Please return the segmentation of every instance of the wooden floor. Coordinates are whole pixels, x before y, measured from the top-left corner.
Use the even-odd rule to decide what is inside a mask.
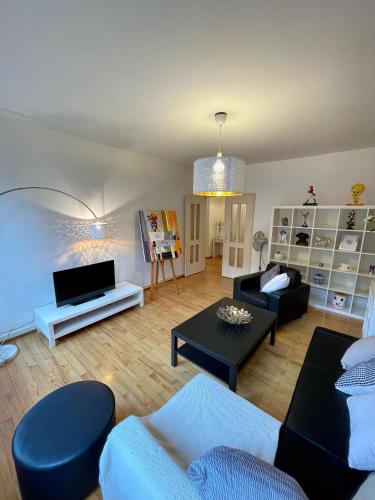
[[[129,310],[61,339],[54,350],[49,349],[46,339],[37,333],[32,333],[19,338],[16,343],[21,351],[15,360],[0,368],[0,500],[19,498],[16,476],[11,454],[11,441],[14,430],[19,420],[32,405],[49,392],[65,384],[80,380],[96,379],[109,385],[115,393],[117,417],[118,421],[131,414],[144,415],[156,410],[200,370],[180,357],[177,369],[170,366],[170,329],[222,297],[232,295],[232,280],[220,276],[219,259],[210,259],[208,263],[206,272],[179,280],[181,291],[180,295],[176,295],[174,283],[169,283],[158,290],[154,301],[150,301],[149,290],[145,294],[145,307]],[[285,416],[307,347],[316,326],[320,325],[354,335],[360,336],[361,322],[340,316],[311,309],[303,318],[281,327],[277,333],[275,346],[269,346],[268,338],[251,357],[240,373],[236,392],[280,420]],[[101,498],[99,490],[90,498]]]

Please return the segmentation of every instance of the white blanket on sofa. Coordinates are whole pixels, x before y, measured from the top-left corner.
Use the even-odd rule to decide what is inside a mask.
[[[201,374],[195,377],[173,397],[158,411],[146,417],[140,418],[132,416],[127,418],[115,427],[108,438],[100,462],[100,482],[104,500],[140,499],[151,500],[168,499],[194,500],[196,495],[185,471],[193,460],[215,446],[223,445],[247,451],[268,462],[273,464],[277,447],[280,422],[206,375]]]

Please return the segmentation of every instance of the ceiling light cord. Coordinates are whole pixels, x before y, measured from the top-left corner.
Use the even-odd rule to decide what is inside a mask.
[[[217,155],[217,157],[222,157],[222,124],[219,124],[219,147]]]

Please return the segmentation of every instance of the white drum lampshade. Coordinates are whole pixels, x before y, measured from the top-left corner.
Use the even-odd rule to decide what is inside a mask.
[[[244,190],[244,175],[245,163],[242,159],[234,157],[219,157],[211,157],[201,158],[194,161],[193,190],[194,194],[209,196],[233,196],[242,194]]]
[[[221,150],[221,129],[227,118],[227,113],[223,112],[219,112],[215,114],[215,119],[219,129],[219,149],[217,155],[213,157],[206,157],[198,159],[194,161],[193,185],[193,193],[197,195],[208,196],[232,196],[244,194],[244,179],[245,161],[239,158],[230,156],[223,156]]]

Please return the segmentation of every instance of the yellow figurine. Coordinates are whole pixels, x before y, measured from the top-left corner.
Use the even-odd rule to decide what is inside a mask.
[[[356,183],[351,187],[351,191],[352,195],[353,203],[348,204],[351,205],[362,205],[364,204],[360,202],[360,198],[363,193],[365,190],[366,186],[362,183]]]

